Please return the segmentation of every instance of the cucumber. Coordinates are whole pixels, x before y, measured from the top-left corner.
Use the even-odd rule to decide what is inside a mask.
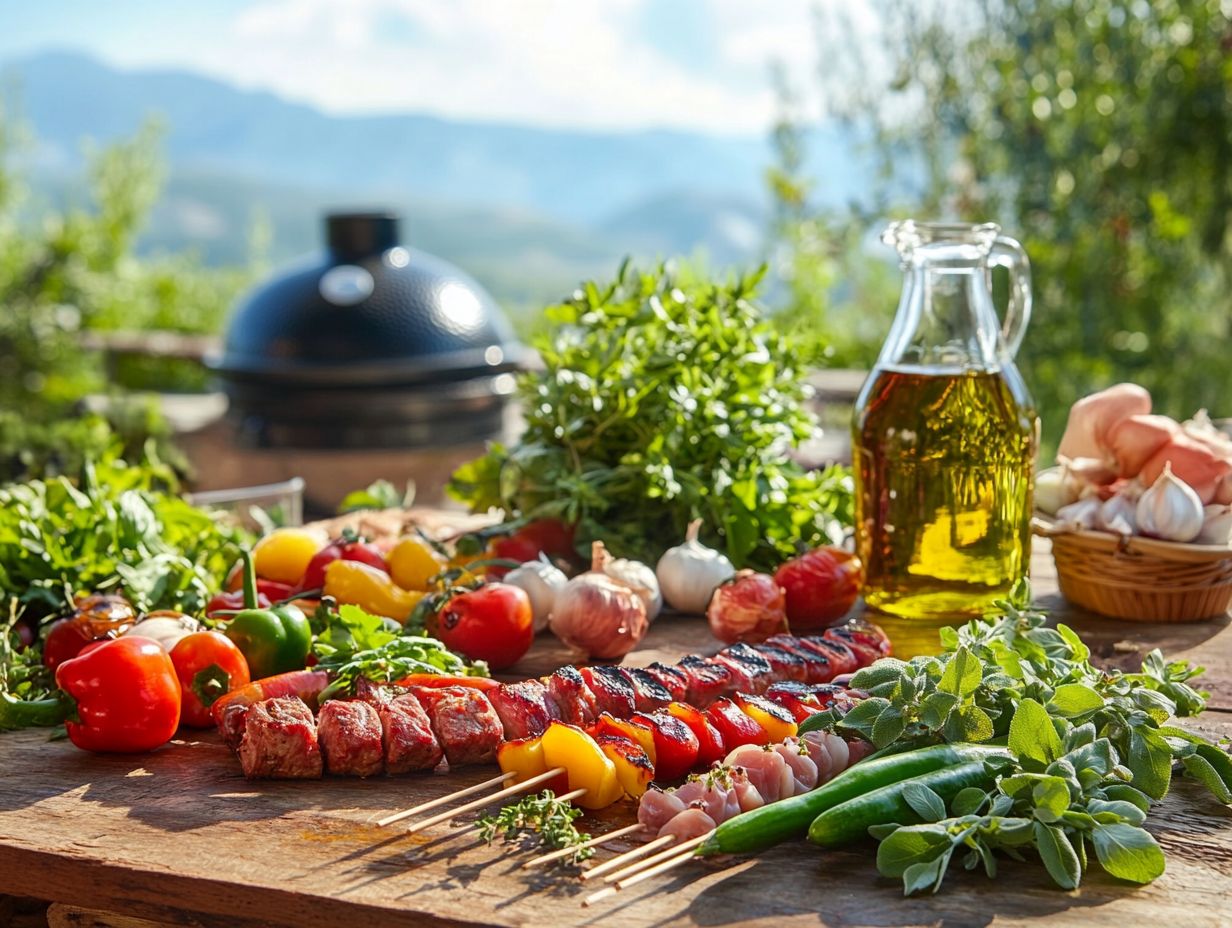
[[[754,853],[806,833],[814,819],[827,810],[880,788],[936,770],[1010,755],[1004,747],[970,744],[945,744],[867,759],[854,765],[817,789],[736,816],[722,823],[698,851],[701,855]]]
[[[808,831],[808,840],[823,847],[838,847],[868,836],[869,826],[888,823],[917,824],[922,821],[903,796],[906,785],[913,783],[928,786],[948,803],[961,790],[968,787],[987,787],[992,785],[996,775],[989,772],[983,759],[936,770],[905,780],[887,785],[829,808],[816,817]]]

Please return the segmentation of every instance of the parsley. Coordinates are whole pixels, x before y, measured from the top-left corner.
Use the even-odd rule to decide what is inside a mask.
[[[522,375],[520,386],[527,429],[517,447],[492,446],[488,454],[457,470],[449,492],[478,512],[499,508],[510,518],[557,517],[576,525],[579,551],[598,538],[623,555],[654,563],[670,539],[681,537],[692,518],[703,518],[708,543],[724,548],[734,564],[770,570],[804,546],[835,540],[852,520],[852,482],[846,469],[808,472],[789,458],[788,451],[813,435],[817,423],[804,407],[807,389],[800,351],[765,323],[752,301],[761,273],[717,284],[689,281],[664,264],[650,273],[637,273],[626,263],[609,286],[587,283],[566,302],[546,310],[554,331],[537,344],[545,370]]]
[[[505,806],[494,816],[485,816],[479,820],[479,832],[481,839],[490,844],[499,836],[506,841],[524,838],[553,850],[557,850],[582,844],[590,839],[590,835],[578,831],[573,822],[584,813],[568,801],[557,798],[552,790],[544,790],[540,794],[525,797],[516,802]],[[577,863],[592,856],[594,852],[592,848],[580,848],[566,860]]]

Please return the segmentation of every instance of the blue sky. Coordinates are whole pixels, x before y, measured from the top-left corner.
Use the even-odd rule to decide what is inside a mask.
[[[768,76],[771,61],[779,61],[803,88],[816,86],[812,30],[814,3],[809,0],[198,0],[186,3],[139,0],[0,0],[0,59],[48,48],[78,48],[123,68],[175,67],[206,74],[243,87],[266,90],[334,112],[430,112],[453,117],[607,129],[666,127],[737,133],[763,132],[774,115],[775,103]],[[847,0],[842,6],[867,11],[867,0]]]

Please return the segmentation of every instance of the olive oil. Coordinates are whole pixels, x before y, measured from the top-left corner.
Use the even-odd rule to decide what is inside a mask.
[[[874,609],[906,618],[961,617],[981,614],[996,599],[1005,597],[1028,572],[1034,460],[1038,442],[1038,417],[1015,369],[950,371],[888,366],[875,370],[861,395],[853,428],[853,452],[857,486],[856,543],[866,571],[864,600]]]

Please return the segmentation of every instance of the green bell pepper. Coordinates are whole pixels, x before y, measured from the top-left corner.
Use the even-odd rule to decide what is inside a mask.
[[[243,653],[248,664],[251,678],[255,680],[304,668],[312,644],[312,633],[308,620],[300,609],[291,604],[265,608],[258,608],[255,568],[250,552],[244,551],[242,555],[244,563],[244,597],[245,609],[237,613],[227,626],[225,634]]]

